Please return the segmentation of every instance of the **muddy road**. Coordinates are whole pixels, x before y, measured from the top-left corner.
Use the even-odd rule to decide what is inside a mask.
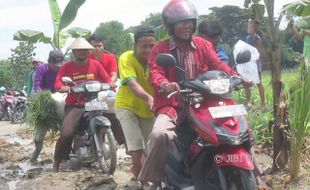
[[[137,189],[137,185],[129,180],[133,177],[130,172],[130,160],[123,147],[119,147],[117,152],[118,156],[118,164],[117,169],[113,176],[101,174],[96,168],[86,167],[88,168],[81,167],[74,163],[74,161],[63,163],[61,166],[61,172],[55,174],[52,170],[52,165],[53,151],[57,136],[53,136],[49,134],[46,136],[43,150],[36,164],[29,164],[29,157],[34,149],[33,138],[33,131],[28,127],[24,125],[15,124],[5,121],[0,121],[0,190],[45,190],[60,189],[64,190],[81,189],[101,189],[105,190],[118,189]]]
[[[37,163],[33,164],[29,164],[29,157],[34,149],[33,138],[33,130],[24,125],[14,124],[4,121],[0,121],[0,190],[52,190],[56,189],[67,190],[81,190],[88,189],[93,190],[97,189],[106,190],[135,190],[139,189],[139,185],[129,180],[133,177],[130,171],[131,164],[129,156],[127,156],[123,147],[118,147],[117,155],[118,157],[116,170],[113,176],[101,174],[97,168],[87,167],[81,167],[72,161],[61,164],[61,172],[57,173],[52,171],[53,151],[55,143],[58,137],[54,135],[48,134],[45,139],[43,151],[39,157]],[[308,173],[301,181],[295,185],[290,185],[288,171],[264,176],[264,179],[275,189],[283,190],[284,189],[310,189]],[[272,160],[268,154],[260,147],[256,147],[258,155],[257,155],[259,164],[263,168],[271,166]]]

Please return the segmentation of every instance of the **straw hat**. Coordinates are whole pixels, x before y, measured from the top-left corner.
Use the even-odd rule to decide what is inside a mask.
[[[80,37],[76,39],[71,43],[71,46],[70,44],[69,49],[73,49],[71,50],[78,49],[94,49],[94,47],[85,39],[81,37]]]

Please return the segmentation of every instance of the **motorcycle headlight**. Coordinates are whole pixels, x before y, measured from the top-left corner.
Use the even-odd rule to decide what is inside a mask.
[[[99,92],[101,89],[101,84],[100,83],[96,83],[94,84],[86,84],[85,87],[86,88],[88,92]]]
[[[212,80],[206,80],[202,82],[210,89],[212,94],[225,94],[229,92],[230,88],[230,80],[228,79],[216,79]]]

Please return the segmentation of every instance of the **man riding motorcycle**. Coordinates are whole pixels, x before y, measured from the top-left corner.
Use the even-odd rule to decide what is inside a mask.
[[[162,12],[162,19],[171,39],[164,40],[155,45],[150,55],[149,60],[151,76],[151,81],[155,89],[154,102],[155,113],[157,117],[152,131],[147,144],[147,155],[138,179],[145,183],[149,181],[154,183],[155,188],[161,189],[160,185],[164,174],[164,168],[167,157],[167,146],[168,142],[176,137],[175,131],[177,127],[185,118],[180,101],[176,95],[170,99],[167,98],[167,93],[181,90],[177,82],[183,79],[195,79],[198,75],[210,70],[220,70],[230,75],[239,75],[234,70],[219,60],[211,44],[207,41],[199,37],[193,36],[196,26],[198,15],[197,11],[193,4],[186,0],[171,0],[164,8]],[[156,56],[160,53],[171,53],[177,60],[177,66],[181,68],[177,71],[175,67],[171,68],[165,68],[156,64]],[[247,84],[249,82],[242,80]]]
[[[66,84],[62,81],[62,77],[70,77],[75,83],[79,83],[94,80],[99,81],[105,83],[110,83],[111,79],[102,66],[98,61],[91,59],[87,59],[88,51],[94,48],[83,38],[77,38],[69,47],[72,51],[74,55],[75,59],[71,61],[64,64],[59,71],[55,83],[55,89],[62,92],[69,92],[66,99],[65,114],[60,132],[60,136],[56,144],[55,148],[53,169],[57,172],[59,171],[59,166],[62,159],[67,159],[71,150],[71,146],[73,139],[74,134],[76,130],[79,125],[83,112],[84,108],[85,97],[83,95],[79,94],[70,93],[70,84]],[[115,86],[112,83],[111,86]]]

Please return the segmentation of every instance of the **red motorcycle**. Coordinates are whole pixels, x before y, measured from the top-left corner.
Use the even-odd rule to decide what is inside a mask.
[[[168,145],[168,157],[165,169],[165,185],[167,189],[177,190],[186,189],[207,190],[205,189],[218,190],[250,190],[257,189],[256,181],[253,173],[254,165],[250,153],[252,138],[249,132],[249,127],[245,117],[246,111],[243,105],[237,104],[230,96],[230,92],[242,88],[242,83],[240,78],[228,75],[220,71],[209,71],[197,77],[195,80],[180,80],[179,85],[181,89],[179,92],[174,92],[166,96],[169,98],[174,95],[179,95],[182,102],[183,108],[186,118],[177,129],[177,138]],[[157,63],[162,66],[167,67],[175,66],[179,73],[183,71],[177,64],[176,59],[170,54],[159,54],[157,58]]]

